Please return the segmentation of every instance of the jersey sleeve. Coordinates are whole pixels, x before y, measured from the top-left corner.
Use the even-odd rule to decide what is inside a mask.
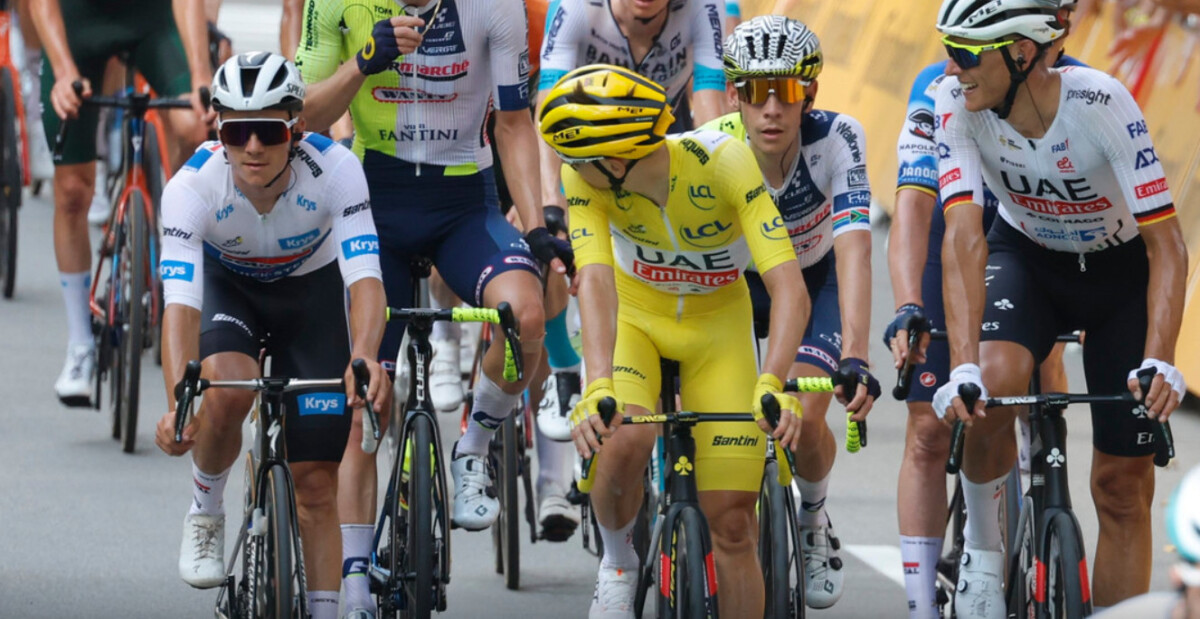
[[[572,248],[575,255],[575,263],[578,269],[591,264],[614,265],[612,243],[606,206],[606,199],[597,192],[572,168],[564,164],[561,173],[563,187],[569,209],[570,233]]]
[[[552,0],[548,10],[540,57],[539,81],[538,85],[539,91],[549,89],[564,75],[575,68],[579,43],[586,30],[586,19],[584,2],[580,0]]]
[[[725,0],[725,5],[727,16],[735,18],[740,20],[742,16],[741,13],[740,0]]]
[[[529,108],[529,74],[530,68],[527,23],[524,1],[520,0],[489,0],[493,6],[489,18],[489,43],[494,102],[500,111],[524,110]]]
[[[192,173],[181,172],[165,185],[161,199],[163,235],[159,269],[163,285],[164,305],[179,304],[201,310],[203,299],[203,242],[207,208],[200,196],[190,187],[186,186],[186,180],[194,177]]]
[[[304,0],[302,30],[299,46],[295,56],[297,66],[305,83],[316,83],[326,79],[335,73],[341,62],[340,54],[342,34],[338,23],[342,3],[337,0]]]
[[[978,146],[970,134],[972,123],[956,79],[947,76],[938,89],[935,107],[935,133],[939,179],[939,192],[944,211],[961,204],[972,203],[982,206],[985,202],[980,154]]]
[[[1100,142],[1101,149],[1110,163],[1127,205],[1139,226],[1160,222],[1175,216],[1175,209],[1164,171],[1155,150],[1144,116],[1133,97],[1119,81],[1096,71],[1104,90],[1112,97],[1105,103],[1088,106],[1092,119],[1087,125],[1096,129],[1087,133]]]
[[[347,288],[357,281],[367,278],[382,279],[380,263],[380,244],[372,216],[365,175],[357,158],[349,151],[339,145],[334,147],[340,151],[341,161],[335,165],[325,186],[331,195],[324,202],[329,205],[333,240],[336,244],[338,264],[344,284]]]
[[[871,195],[866,165],[865,136],[862,125],[855,119],[846,115],[838,115],[835,131],[839,136],[832,138],[836,144],[835,157],[833,162],[832,189],[833,202],[832,221],[834,238],[846,232],[858,230],[870,231],[869,219]]]
[[[906,118],[897,143],[897,159],[899,163],[897,189],[909,188],[916,189],[936,197],[938,190],[938,166],[937,151],[934,133],[934,100],[946,63],[940,62],[930,66],[920,72],[914,81],[910,92]]]
[[[723,28],[725,13],[723,2],[719,0],[690,0],[692,14],[693,92],[705,90],[725,90],[725,81],[723,66]]]
[[[719,179],[718,186],[721,198],[735,205],[739,220],[753,263],[760,273],[765,273],[776,266],[796,259],[787,228],[774,202],[762,181],[762,176],[749,146],[740,140],[727,139],[713,152],[718,164],[714,176]]]

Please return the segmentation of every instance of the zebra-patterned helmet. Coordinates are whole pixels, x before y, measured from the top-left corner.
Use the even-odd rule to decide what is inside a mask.
[[[807,84],[816,79],[822,68],[823,60],[818,38],[807,26],[799,21],[778,15],[763,15],[739,24],[724,42],[724,70],[727,81],[736,81],[756,77],[794,77]]]

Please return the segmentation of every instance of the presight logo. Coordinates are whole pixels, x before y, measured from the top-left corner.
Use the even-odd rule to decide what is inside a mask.
[[[689,185],[688,192],[689,200],[694,207],[703,210],[711,210],[717,206],[715,202],[716,198],[712,191],[710,185]]]
[[[314,393],[302,395],[298,399],[298,407],[300,416],[315,415],[340,415],[344,413],[345,407],[345,394],[337,393]]]
[[[194,276],[194,265],[187,262],[166,260],[162,262],[160,266],[160,275],[163,280],[171,279],[175,279],[183,281],[192,281]]]
[[[343,254],[347,260],[361,255],[370,254],[379,254],[379,241],[377,235],[362,235],[342,242],[342,246]]]

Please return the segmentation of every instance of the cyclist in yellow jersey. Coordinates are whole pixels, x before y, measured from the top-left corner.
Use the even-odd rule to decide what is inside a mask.
[[[589,617],[629,617],[635,588],[637,557],[629,537],[641,499],[640,484],[657,432],[649,427],[605,428],[595,409],[604,397],[613,397],[633,415],[654,409],[660,389],[660,356],[680,361],[682,408],[704,412],[754,411],[763,430],[767,430],[758,401],[764,393],[776,394],[785,410],[775,435],[787,446],[797,445],[800,413],[796,399],[780,393],[810,309],[796,257],[748,147],[720,132],[700,131],[664,137],[673,119],[662,87],[624,68],[591,64],[566,74],[549,92],[539,112],[541,134],[565,162],[562,173],[579,273],[577,281],[588,386],[573,416],[573,436],[581,455],[601,450],[597,435],[605,437],[591,492],[605,550]],[[701,507],[710,523],[720,589],[720,610],[728,616],[760,616],[763,610],[763,585],[755,548],[755,503],[763,469],[765,443],[751,423],[697,425],[697,478]],[[755,355],[749,295],[741,273],[753,257],[773,298],[771,344],[763,374],[754,382]]]

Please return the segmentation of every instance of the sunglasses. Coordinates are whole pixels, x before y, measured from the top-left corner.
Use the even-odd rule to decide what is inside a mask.
[[[804,88],[812,82],[793,78],[749,78],[734,84],[740,100],[745,103],[753,105],[760,105],[766,102],[771,94],[775,94],[782,103],[789,104],[800,102],[805,99]]]
[[[979,66],[981,62],[981,53],[1002,48],[1015,43],[1016,39],[981,45],[971,45],[951,41],[948,34],[941,39],[951,60],[962,69],[971,69]]]
[[[292,137],[292,127],[298,121],[298,117],[288,120],[273,118],[247,118],[238,119],[221,120],[218,125],[218,132],[221,142],[227,146],[238,147],[243,147],[249,142],[251,135],[256,135],[263,146],[276,146],[290,141]]]

